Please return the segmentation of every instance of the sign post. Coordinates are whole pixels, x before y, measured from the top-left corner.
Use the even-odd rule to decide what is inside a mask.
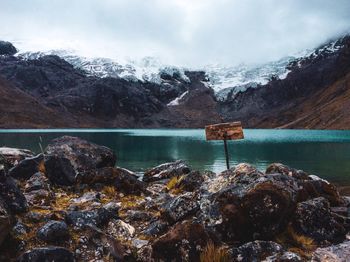
[[[227,140],[235,140],[244,139],[243,129],[242,126],[241,122],[231,122],[229,123],[224,123],[212,125],[209,125],[205,127],[206,136],[206,140],[223,140],[224,142],[224,148],[225,152],[226,162],[227,169],[230,169],[229,158],[229,156],[227,144]]]

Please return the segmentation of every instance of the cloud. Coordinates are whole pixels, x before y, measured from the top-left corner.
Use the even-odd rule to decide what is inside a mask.
[[[350,2],[346,0],[238,0],[88,0],[2,0],[0,11],[0,38],[17,41],[17,45],[23,50],[74,49],[79,51],[82,55],[118,58],[128,57],[137,59],[146,56],[156,56],[167,63],[190,66],[196,66],[215,63],[231,65],[242,63],[260,63],[277,59],[318,45],[327,40],[350,30]]]

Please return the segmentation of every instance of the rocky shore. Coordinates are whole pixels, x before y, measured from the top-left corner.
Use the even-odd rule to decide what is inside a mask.
[[[0,261],[215,261],[348,261],[350,254],[350,198],[340,195],[335,186],[319,177],[279,164],[271,164],[264,173],[249,164],[241,164],[219,174],[194,171],[182,160],[148,169],[140,178],[133,172],[117,166],[117,157],[111,149],[77,138],[65,136],[52,141],[42,154],[37,155],[26,149],[0,148]]]

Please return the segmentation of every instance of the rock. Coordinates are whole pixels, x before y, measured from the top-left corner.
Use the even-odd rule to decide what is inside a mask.
[[[7,211],[1,201],[0,202],[0,247],[2,243],[8,235],[10,231],[11,225],[11,219]]]
[[[268,174],[272,174],[277,173],[287,175],[293,177],[297,179],[305,180],[309,180],[311,179],[307,173],[301,170],[297,170],[289,167],[285,165],[278,163],[274,163],[270,165],[267,168],[265,173]]]
[[[50,145],[46,148],[45,163],[46,175],[52,183],[65,186],[70,185],[74,185],[77,181],[78,178],[84,181],[84,175],[97,169],[107,167],[113,167],[116,161],[116,157],[112,150],[106,147],[97,145],[76,137],[66,136],[53,140]]]
[[[332,215],[329,202],[323,196],[318,198],[312,199],[304,202],[298,203],[294,215],[292,223],[293,229],[298,233],[309,237],[319,243],[337,242],[344,239],[347,232],[345,227],[346,225],[340,221],[336,217]]]
[[[187,174],[191,171],[189,167],[186,165],[184,161],[180,160],[179,161],[168,163],[163,164],[146,171],[143,177],[143,181],[147,182],[151,182],[160,180],[174,177],[175,176],[180,176],[186,174]]]
[[[48,247],[36,248],[26,252],[19,257],[18,262],[44,262],[42,261],[49,262],[74,262],[75,260],[72,252],[65,248],[52,246],[53,247]]]
[[[152,213],[144,211],[136,210],[128,210],[125,217],[126,221],[132,221],[130,222],[141,221],[150,221],[153,217]]]
[[[38,230],[37,235],[39,239],[48,243],[55,243],[64,241],[68,239],[69,238],[69,234],[68,227],[65,222],[57,221],[50,221],[47,223]]]
[[[43,189],[39,189],[37,190],[33,190],[29,192],[25,192],[24,195],[29,205],[33,206],[37,205],[38,206],[43,206],[50,205],[50,202],[54,196],[54,193],[48,190]]]
[[[92,192],[86,192],[88,193],[84,193],[81,197],[77,198],[73,198],[68,202],[70,202],[79,206],[80,205],[90,202],[90,204],[94,203],[95,202],[99,202],[100,200],[101,195],[100,193]]]
[[[25,187],[25,191],[27,192],[31,192],[31,191],[44,189],[45,190],[49,190],[48,180],[43,173],[39,172],[38,172],[31,176],[31,178],[26,182]]]
[[[112,236],[117,239],[121,239],[121,238],[125,240],[129,240],[134,236],[135,232],[135,228],[129,224],[121,220],[113,220],[109,222],[107,228],[107,232]]]
[[[9,170],[9,175],[14,178],[20,180],[25,180],[29,179],[32,175],[40,171],[39,169],[39,165],[43,163],[42,162],[44,158],[42,154],[40,154],[34,157],[28,158],[27,158],[21,161],[15,166]]]
[[[224,183],[226,186],[216,193],[214,193],[209,197],[214,209],[219,211],[220,218],[214,225],[217,230],[222,234],[224,240],[231,241],[247,241],[257,239],[270,239],[285,230],[289,219],[295,208],[297,199],[298,187],[295,179],[289,176],[278,174],[272,174],[264,175],[251,168],[244,167],[249,172],[245,175],[241,168],[237,171],[230,171],[232,177],[227,179],[231,184]]]
[[[153,242],[152,247],[153,252],[152,253],[153,258],[157,260],[172,261],[199,261],[200,254],[209,242],[213,241],[213,237],[211,235],[201,224],[194,222],[188,221],[184,221],[184,222],[177,224],[166,233]],[[216,241],[214,238],[214,242]]]
[[[28,227],[20,221],[16,221],[18,222],[14,225],[13,230],[14,235],[17,237],[25,235],[28,231]]]
[[[30,150],[13,148],[4,147],[0,147],[0,155],[4,157],[7,162],[9,163],[10,167],[12,167],[18,164],[18,163],[26,158],[33,157],[34,155]]]
[[[279,253],[269,257],[267,257],[265,261],[272,262],[301,262],[305,260],[303,259],[302,259],[300,255],[297,254],[292,252],[287,251],[283,253]]]
[[[116,218],[117,218],[117,214],[108,210],[104,208],[100,208],[96,210],[76,211],[68,211],[66,215],[66,220],[67,224],[82,228],[89,225],[97,226],[98,227],[107,224],[111,219]]]
[[[350,241],[346,241],[337,245],[333,245],[328,247],[322,248],[317,248],[313,254],[312,257],[311,261],[314,262],[325,262],[323,261],[332,262],[345,262],[349,261],[350,255]]]
[[[230,253],[233,261],[247,262],[270,261],[272,261],[267,259],[268,257],[278,255],[276,254],[281,254],[284,252],[284,248],[280,245],[274,242],[270,241],[265,241],[255,240],[257,241],[249,242],[237,248],[233,248]]]
[[[168,229],[169,225],[166,221],[158,220],[157,220],[153,222],[143,231],[143,235],[144,234],[148,236],[157,236],[162,234]]]
[[[27,211],[27,207],[28,207],[26,199],[18,187],[14,179],[13,178],[6,175],[0,170],[0,202],[3,202],[4,206],[12,213],[17,214],[22,213]]]
[[[189,192],[182,195],[176,197],[167,202],[161,210],[161,214],[162,218],[170,223],[175,223],[189,217],[190,215],[194,215],[199,209],[199,204],[194,193],[189,193]]]
[[[0,41],[0,55],[11,55],[11,56],[17,53],[18,51],[12,44],[12,43],[4,41]]]
[[[198,171],[193,171],[188,174],[184,176],[183,177],[175,186],[175,188],[190,192],[194,191],[200,187],[204,181],[204,178],[202,174]]]

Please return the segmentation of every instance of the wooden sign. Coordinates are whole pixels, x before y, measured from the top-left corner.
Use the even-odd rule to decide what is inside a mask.
[[[209,125],[205,127],[206,137],[207,140],[233,140],[244,139],[244,136],[241,122],[231,122],[229,123],[222,123],[213,125]]]

